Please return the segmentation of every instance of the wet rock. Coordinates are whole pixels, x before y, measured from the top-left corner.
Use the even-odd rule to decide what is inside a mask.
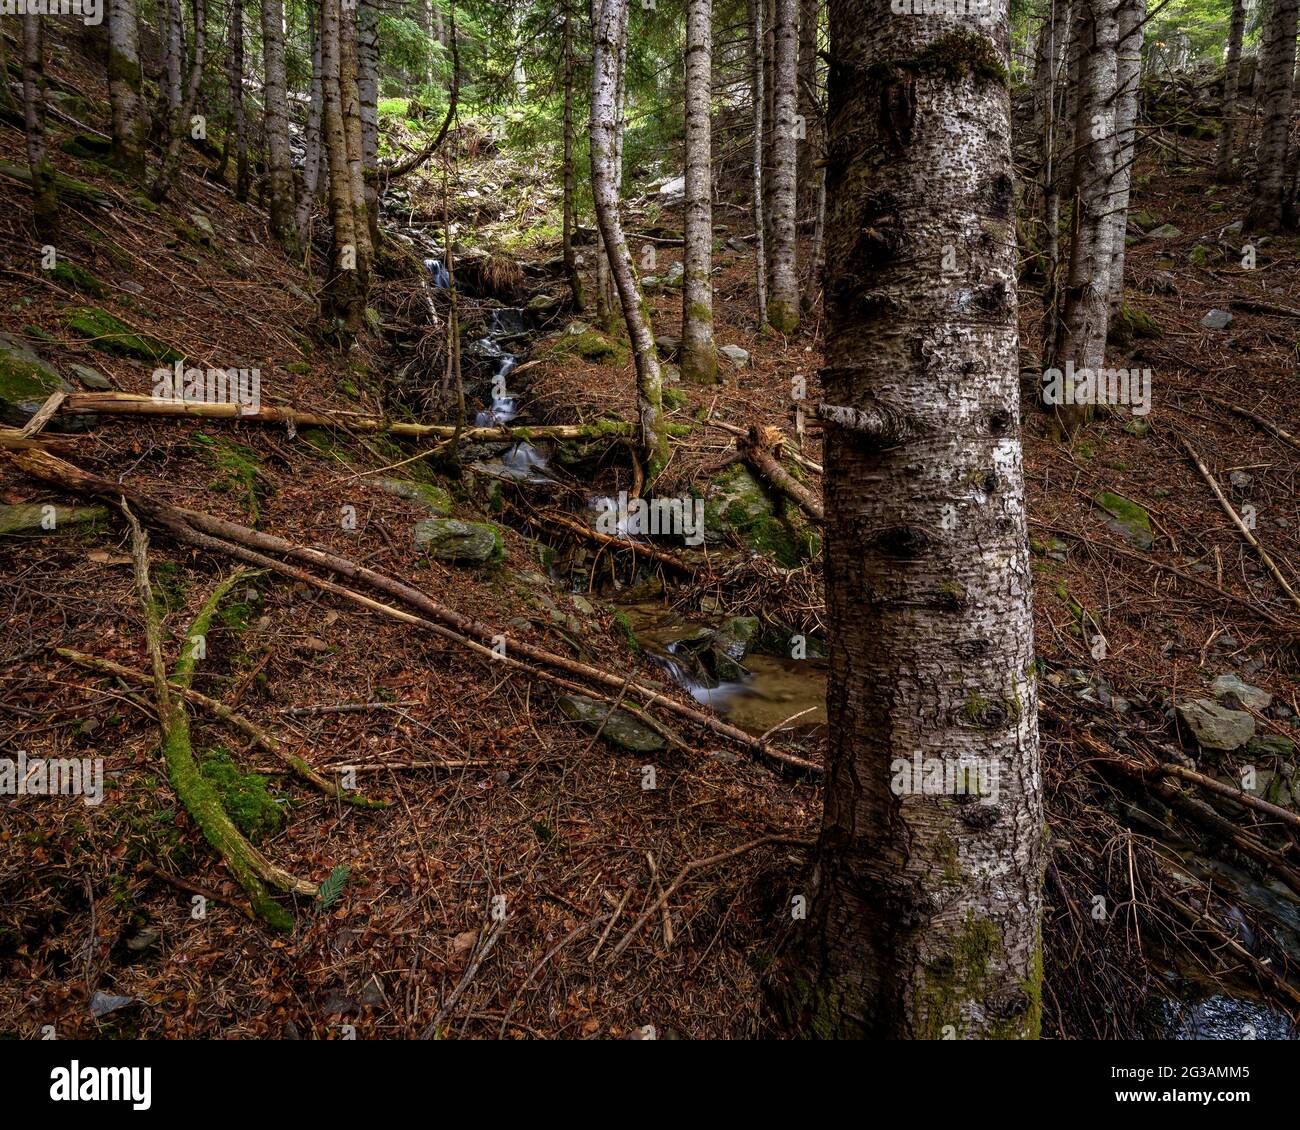
[[[1177,703],[1175,707],[1179,720],[1192,734],[1202,749],[1229,752],[1241,748],[1255,736],[1255,720],[1247,713],[1229,709],[1209,700],[1197,699]]]
[[[467,522],[449,518],[429,518],[416,523],[413,532],[415,545],[436,559],[454,563],[484,563],[501,554],[501,536],[496,527],[485,523]]]
[[[1213,680],[1211,689],[1219,703],[1234,710],[1242,710],[1247,709],[1264,710],[1271,704],[1273,696],[1268,692],[1245,683],[1234,672],[1220,676]]]
[[[719,356],[724,357],[737,368],[743,368],[750,362],[750,353],[737,345],[725,345],[718,349]]]
[[[377,480],[376,485],[385,492],[410,502],[437,517],[449,517],[452,511],[452,500],[447,491],[431,484],[384,478]]]
[[[579,695],[560,697],[559,706],[565,716],[579,723],[585,728],[595,733],[604,720],[602,736],[614,744],[635,752],[653,752],[664,748],[665,743],[662,737],[637,721],[627,712],[617,709],[610,713],[607,703]]]
[[[1212,330],[1225,330],[1235,320],[1231,313],[1216,308],[1209,311],[1200,321],[1202,327]]]

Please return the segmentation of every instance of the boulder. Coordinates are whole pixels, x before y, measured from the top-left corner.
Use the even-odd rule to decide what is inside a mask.
[[[1250,715],[1240,711],[1231,710],[1207,699],[1196,699],[1177,703],[1175,707],[1179,720],[1192,734],[1202,749],[1229,752],[1244,747],[1255,735],[1255,721]]]
[[[580,695],[572,695],[559,698],[560,710],[568,717],[592,732],[599,730],[602,737],[614,744],[631,751],[646,753],[664,749],[665,743],[661,736],[639,722],[625,711],[616,708],[611,714],[607,703]]]
[[[718,350],[719,356],[724,357],[737,368],[743,368],[749,363],[750,357],[749,352],[734,344],[721,346]]]
[[[415,545],[436,559],[448,562],[482,564],[502,554],[501,534],[498,529],[490,524],[469,522],[448,518],[429,518],[416,523],[413,532]]]
[[[1234,672],[1220,676],[1213,680],[1211,689],[1219,703],[1231,709],[1238,710],[1252,709],[1264,711],[1272,702],[1273,696],[1268,692],[1245,683]]]
[[[452,511],[452,501],[448,492],[437,486],[405,480],[383,478],[376,481],[376,485],[385,492],[408,501],[425,510],[435,517],[449,517]]]
[[[1212,309],[1199,321],[1202,327],[1212,330],[1223,330],[1229,327],[1234,320],[1233,314],[1219,309]]]

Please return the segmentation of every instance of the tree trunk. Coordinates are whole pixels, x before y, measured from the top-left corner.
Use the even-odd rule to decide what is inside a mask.
[[[230,40],[227,81],[230,106],[230,123],[223,153],[223,174],[233,135],[236,164],[235,191],[236,199],[242,203],[248,199],[250,175],[248,155],[247,123],[243,97],[244,43],[243,0],[229,0],[229,34]]]
[[[622,227],[619,211],[618,178],[616,174],[619,68],[626,25],[628,0],[593,0],[593,62],[590,140],[594,206],[635,358],[642,453],[648,482],[653,480],[668,462],[668,432],[662,409],[661,374],[648,313],[638,287]]]
[[[354,212],[354,226],[357,248],[357,282],[361,295],[361,303],[364,307],[369,286],[373,255],[364,174],[364,149],[362,117],[358,78],[357,29],[356,4],[344,3],[341,7],[339,28],[340,60],[340,89],[347,158],[348,186]]]
[[[363,323],[364,303],[358,281],[356,215],[351,194],[340,85],[340,0],[322,0],[322,83],[324,132],[328,172],[327,182],[330,217],[333,231],[330,271],[325,284],[326,306],[323,313],[347,335],[358,334]]]
[[[1256,183],[1255,194],[1245,220],[1245,229],[1274,231],[1295,225],[1294,207],[1284,198],[1287,178],[1288,138],[1293,95],[1297,28],[1297,0],[1273,0],[1256,71],[1256,98],[1263,111],[1263,120],[1256,153]]]
[[[799,293],[796,265],[796,102],[795,98],[796,56],[795,17],[797,0],[776,0],[775,53],[774,70],[775,84],[775,108],[773,193],[771,198],[773,239],[771,291],[767,306],[767,321],[783,334],[790,334],[798,324],[800,316]]]
[[[751,100],[753,119],[752,148],[752,198],[755,252],[757,310],[757,326],[761,330],[766,321],[767,269],[763,162],[764,156],[765,80],[763,12],[765,0],[748,0],[751,54]]]
[[[49,242],[58,238],[60,226],[59,208],[54,182],[54,170],[49,157],[44,125],[45,84],[44,63],[44,17],[25,13],[22,17],[22,90],[26,148],[31,177],[34,223],[38,236]]]
[[[169,127],[179,109],[182,99],[184,40],[183,18],[180,0],[158,0],[158,13],[162,74],[159,85],[159,101],[161,112],[156,116],[165,128]]]
[[[323,161],[322,152],[323,86],[322,75],[322,51],[319,12],[308,9],[308,15],[312,25],[312,77],[305,137],[305,151],[302,192],[297,203],[295,222],[299,243],[304,249],[310,246],[308,230],[313,209],[319,193]]]
[[[1118,19],[1119,0],[1076,0],[1076,18],[1080,23],[1081,52],[1075,128],[1076,150],[1075,219],[1070,261],[1050,367],[1064,370],[1071,361],[1076,371],[1087,368],[1095,371],[1103,365],[1108,325],[1113,228],[1112,215],[1116,160],[1116,110]],[[1055,405],[1058,418],[1067,431],[1073,433],[1091,417],[1091,406],[1085,404]]]
[[[362,158],[363,189],[371,246],[379,246],[379,201],[374,179],[378,156],[378,74],[379,56],[378,33],[378,0],[358,0],[356,33],[357,79],[360,113]]]
[[[182,102],[174,111],[169,123],[168,134],[159,172],[150,192],[150,198],[156,203],[166,199],[179,172],[183,147],[190,127],[191,117],[195,109],[202,79],[206,48],[206,15],[205,0],[192,0],[192,13],[194,28],[194,47],[190,72],[184,89]]]
[[[1115,103],[1116,133],[1115,175],[1112,187],[1110,211],[1111,233],[1111,257],[1109,273],[1109,316],[1117,317],[1122,307],[1127,227],[1133,164],[1136,158],[1135,146],[1143,38],[1146,13],[1146,0],[1120,0],[1118,16],[1117,95]]]
[[[711,136],[712,0],[688,0],[687,9],[685,76],[685,191],[683,308],[681,355],[682,379],[699,385],[717,382],[717,355],[713,332],[712,295],[712,169]]]
[[[812,1035],[827,1038],[1030,1038],[1039,1035],[1041,965],[1039,942],[1043,829],[1031,607],[1017,385],[1016,265],[1007,80],[1007,0],[994,0],[991,15],[967,15],[959,43],[970,64],[954,67],[950,21],[894,17],[887,4],[830,0],[827,338],[825,524],[826,597],[831,639],[825,809],[794,996]],[[918,757],[939,775],[908,779]],[[949,247],[961,249],[956,272],[944,269]]]
[[[573,236],[575,224],[575,183],[573,153],[574,129],[573,121],[574,77],[572,0],[564,0],[563,19],[563,162],[562,172],[563,192],[563,258],[571,294],[571,304],[576,313],[584,312],[583,290],[573,245]]]
[[[1069,57],[1071,3],[1067,0],[1052,0],[1040,36],[1035,75],[1036,132],[1039,148],[1039,170],[1043,233],[1042,256],[1043,270],[1042,317],[1040,339],[1044,344],[1044,352],[1048,352],[1056,337],[1057,314],[1057,295],[1060,255],[1060,225],[1061,139],[1058,135],[1063,84],[1057,82],[1063,64]]]
[[[288,134],[287,98],[283,17],[283,0],[261,0],[261,17],[263,37],[264,79],[264,129],[266,142],[270,221],[273,233],[282,246],[292,253],[296,242],[294,184],[291,167]]]
[[[1225,66],[1223,103],[1221,127],[1216,156],[1216,179],[1226,184],[1237,179],[1233,165],[1240,62],[1246,12],[1244,0],[1233,0],[1229,37]]]
[[[817,55],[820,0],[798,0],[798,52],[796,100],[798,114],[804,119],[805,137],[798,145],[797,173],[798,195],[798,216],[803,217],[811,215],[816,206],[820,178],[815,171],[820,149],[819,141],[821,112],[817,97]]]
[[[114,165],[136,179],[143,179],[145,172],[145,146],[149,129],[142,92],[142,76],[140,63],[138,26],[135,0],[108,0],[108,85],[112,114],[112,147],[111,158]]]

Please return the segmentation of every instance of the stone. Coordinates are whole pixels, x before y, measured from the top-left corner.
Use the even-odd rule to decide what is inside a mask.
[[[1238,710],[1253,709],[1263,711],[1272,703],[1273,696],[1268,692],[1243,682],[1236,673],[1228,673],[1215,678],[1210,687],[1219,703],[1232,709]]]
[[[675,364],[668,362],[661,362],[661,379],[664,384],[677,384],[681,382],[682,376],[680,368]]]
[[[679,287],[683,285],[684,277],[684,265],[679,261],[671,264],[662,279],[664,285],[670,287]]]
[[[718,349],[719,356],[724,357],[737,368],[743,368],[750,362],[750,353],[737,345],[724,345]]]
[[[436,559],[448,562],[480,564],[487,562],[501,553],[501,536],[496,527],[485,523],[468,522],[449,518],[429,518],[416,523],[413,532],[415,545]]]
[[[210,220],[203,212],[196,210],[191,210],[189,214],[191,221],[202,237],[202,242],[207,245],[211,245],[217,238],[217,234]]]
[[[1249,714],[1227,708],[1204,698],[1176,703],[1175,708],[1179,720],[1192,734],[1202,749],[1230,752],[1245,746],[1255,735],[1255,721]]]
[[[1174,225],[1169,223],[1164,223],[1152,229],[1146,233],[1148,238],[1157,239],[1174,239],[1179,237],[1184,233]]]
[[[1235,470],[1230,473],[1229,478],[1230,485],[1235,489],[1241,491],[1245,491],[1250,485],[1252,481],[1252,477],[1249,473],[1239,470]]]
[[[1209,311],[1200,321],[1202,327],[1212,330],[1225,330],[1235,320],[1231,313],[1216,308]]]
[[[1143,508],[1123,497],[1110,492],[1101,492],[1096,499],[1097,503],[1108,515],[1107,526],[1122,536],[1136,548],[1143,550],[1151,549],[1154,541],[1149,516]]]
[[[385,492],[410,502],[436,517],[449,517],[452,511],[452,501],[448,492],[437,486],[405,480],[383,478],[378,480],[376,485]]]
[[[664,183],[658,190],[659,195],[664,196],[677,196],[684,195],[685,189],[685,176],[679,176],[671,179]]]
[[[135,953],[141,953],[153,947],[159,941],[160,933],[155,927],[144,927],[125,941],[128,951]]]
[[[95,1019],[99,1019],[111,1013],[136,1002],[136,997],[108,994],[97,990],[93,995],[90,1004],[90,1012]]]
[[[560,298],[547,294],[537,294],[527,303],[526,310],[535,313],[544,313],[556,309],[561,303]]]
[[[665,743],[662,737],[636,720],[626,711],[616,709],[611,713],[607,704],[601,701],[579,695],[562,696],[557,702],[563,714],[593,732],[600,730],[602,737],[625,749],[641,753],[653,752],[664,748]]]
[[[71,375],[87,389],[97,391],[110,391],[112,386],[108,379],[97,370],[91,367],[77,363],[69,365]]]

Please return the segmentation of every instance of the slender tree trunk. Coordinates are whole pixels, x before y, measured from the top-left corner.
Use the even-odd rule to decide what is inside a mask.
[[[563,0],[563,165],[562,170],[563,192],[563,255],[566,274],[570,287],[572,308],[580,314],[584,309],[583,291],[573,244],[575,221],[575,182],[573,152],[574,133],[573,112],[574,90],[573,22],[572,0]]]
[[[1257,102],[1263,109],[1263,119],[1256,152],[1255,194],[1245,220],[1245,229],[1274,231],[1295,225],[1295,210],[1286,197],[1288,140],[1296,64],[1297,0],[1272,0],[1256,73]]]
[[[340,84],[340,22],[341,0],[322,0],[322,81],[324,134],[328,165],[328,197],[333,236],[330,272],[326,282],[326,315],[348,336],[359,333],[364,319],[364,300],[359,282],[356,216],[351,188]]]
[[[1081,53],[1075,129],[1076,149],[1076,179],[1074,229],[1070,261],[1050,367],[1065,369],[1070,361],[1076,370],[1098,370],[1103,365],[1108,325],[1113,226],[1112,219],[1116,161],[1116,120],[1118,13],[1120,0],[1076,0],[1076,17],[1080,22]],[[1057,405],[1057,417],[1069,433],[1083,425],[1092,416],[1089,404]]]
[[[378,156],[378,74],[379,56],[378,33],[378,0],[358,0],[356,36],[357,82],[360,112],[364,197],[371,245],[377,247],[379,242],[379,200],[374,179]]]
[[[1042,249],[1043,277],[1041,340],[1044,344],[1044,352],[1049,352],[1056,335],[1058,289],[1060,258],[1060,218],[1061,144],[1058,136],[1063,83],[1058,82],[1064,59],[1068,60],[1071,6],[1069,0],[1051,0],[1040,39],[1035,80],[1038,128],[1040,191],[1042,206],[1043,245]]]
[[[294,183],[291,168],[288,132],[287,97],[283,19],[283,0],[261,0],[261,18],[263,38],[264,85],[264,129],[266,142],[270,221],[272,230],[278,241],[291,253],[296,250]]]
[[[796,102],[795,98],[796,56],[795,17],[797,0],[776,0],[775,54],[774,73],[776,83],[773,192],[770,202],[773,214],[772,229],[773,234],[771,291],[767,306],[767,321],[784,334],[789,334],[797,327],[800,317],[799,291],[796,264]]]
[[[184,33],[181,0],[158,0],[159,33],[162,68],[159,95],[160,112],[156,117],[165,130],[170,128],[179,109],[183,98]],[[164,144],[168,135],[164,134],[162,138]]]
[[[886,3],[830,0],[827,340],[825,522],[826,596],[831,635],[825,806],[799,974],[792,984],[811,1034],[825,1038],[1034,1038],[1039,1032],[1041,965],[1039,939],[1043,832],[1029,567],[1017,403],[1016,265],[1007,80],[1007,0],[994,0],[992,14],[964,18],[965,49],[979,68],[950,67],[949,20],[896,17]],[[956,272],[944,268],[950,246],[960,249]]]
[[[308,231],[313,209],[319,194],[323,161],[322,141],[323,97],[321,28],[321,13],[308,7],[308,14],[312,27],[312,77],[305,135],[305,150],[302,193],[298,200],[295,221],[299,244],[306,249],[310,244]]]
[[[60,229],[59,207],[54,184],[54,170],[49,158],[44,122],[45,86],[44,61],[44,17],[32,14],[23,14],[22,19],[22,91],[26,148],[31,178],[34,226],[39,237],[49,242],[56,240]]]
[[[1136,157],[1135,145],[1144,26],[1146,15],[1146,0],[1120,0],[1118,22],[1115,177],[1112,185],[1110,210],[1111,236],[1108,303],[1111,318],[1118,316],[1122,308],[1127,228],[1133,163]]]
[[[776,134],[775,83],[775,0],[760,0],[763,7],[763,83],[764,101],[762,174],[763,178],[764,221],[764,244],[767,252],[765,286],[767,294],[771,292],[773,263],[772,250],[775,245],[773,222],[775,213],[772,204],[774,195],[775,163],[774,143]],[[764,322],[767,315],[765,303]]]
[[[821,112],[817,97],[817,53],[820,6],[819,0],[798,0],[798,51],[796,99],[798,115],[804,119],[805,137],[798,144],[797,173],[798,195],[798,216],[803,217],[812,214],[816,206],[820,180],[815,168],[821,149],[819,140]]]
[[[340,88],[347,157],[348,183],[355,216],[354,226],[357,245],[357,280],[364,308],[373,260],[373,251],[364,179],[363,130],[358,78],[357,33],[356,5],[344,5],[340,13]]]
[[[138,24],[135,0],[108,0],[108,84],[112,115],[112,162],[120,169],[137,179],[143,179],[145,172],[145,147],[149,128],[142,91],[142,75],[139,54]]]
[[[764,141],[765,97],[764,29],[763,22],[764,0],[747,0],[750,26],[751,98],[753,117],[752,152],[752,186],[756,279],[757,326],[761,330],[766,321],[767,288],[766,223],[764,200]]]
[[[669,451],[668,436],[662,408],[661,374],[648,312],[641,296],[622,228],[616,170],[620,44],[626,31],[627,0],[594,0],[593,38],[594,42],[590,139],[594,205],[598,224],[601,230],[635,358],[642,452],[648,482],[653,481],[666,465]]]
[[[229,0],[229,44],[227,80],[230,121],[224,146],[221,171],[224,175],[233,137],[236,164],[235,193],[237,201],[246,202],[249,189],[249,170],[247,124],[243,95],[244,51],[243,0]]]
[[[205,0],[192,0],[191,8],[194,27],[194,45],[191,68],[184,90],[182,103],[176,108],[169,123],[168,135],[159,172],[150,192],[150,197],[155,203],[166,199],[179,172],[183,147],[189,131],[191,119],[197,104],[206,51],[206,15]]]
[[[1229,37],[1225,66],[1222,120],[1216,156],[1216,179],[1225,183],[1238,179],[1233,166],[1240,63],[1246,11],[1244,0],[1233,0]]]
[[[689,382],[705,384],[717,381],[717,356],[713,333],[712,296],[712,163],[711,140],[712,0],[687,0],[685,80],[685,197],[683,310],[681,357],[682,377]]]

